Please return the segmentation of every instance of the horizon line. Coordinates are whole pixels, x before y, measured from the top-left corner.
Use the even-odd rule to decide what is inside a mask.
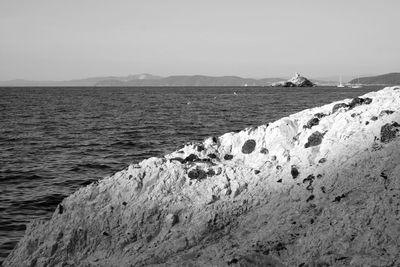
[[[17,81],[34,82],[69,82],[73,81],[90,79],[103,78],[125,78],[131,76],[135,76],[148,75],[157,77],[160,79],[172,77],[193,77],[197,76],[206,77],[217,78],[230,77],[234,77],[244,79],[262,80],[263,79],[284,79],[292,77],[290,76],[271,76],[258,78],[250,77],[246,77],[235,75],[217,75],[195,74],[175,74],[164,76],[145,72],[145,73],[130,74],[124,75],[108,75],[100,76],[102,75],[94,76],[90,76],[78,78],[64,79],[55,80],[39,79],[35,79],[17,78],[5,80],[0,80],[0,82],[13,82]],[[315,77],[313,76],[309,76],[301,75],[304,77],[312,79],[326,78],[330,78],[343,76],[348,77],[355,77],[355,78],[368,75],[369,76],[377,76],[391,74],[396,74],[400,73],[400,72],[387,72],[389,73],[377,74],[372,74],[352,75],[348,74],[328,75],[319,76]],[[150,78],[146,79],[144,78],[141,80],[155,80],[158,78]]]

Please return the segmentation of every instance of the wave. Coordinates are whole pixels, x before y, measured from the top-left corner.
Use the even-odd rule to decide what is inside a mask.
[[[45,179],[45,177],[38,175],[35,174],[31,175],[27,175],[23,173],[19,174],[13,175],[10,175],[2,177],[0,175],[0,184],[4,183],[5,184],[19,184],[23,182],[29,182],[33,180],[38,180]]]
[[[23,200],[16,203],[15,202],[15,207],[21,209],[26,209],[24,210],[31,209],[47,211],[53,211],[58,204],[66,197],[66,195],[57,193],[53,193],[55,194],[52,194],[36,198],[37,199],[27,200]]]
[[[84,163],[76,165],[73,169],[77,170],[81,170],[81,168],[97,169],[101,169],[103,170],[107,169],[111,169],[112,167],[108,165],[104,164],[96,163]]]

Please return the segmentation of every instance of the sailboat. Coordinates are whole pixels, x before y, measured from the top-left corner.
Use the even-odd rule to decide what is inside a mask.
[[[362,84],[360,84],[359,80],[359,76],[356,84],[353,84],[349,87],[354,88],[362,88]]]
[[[338,85],[336,86],[340,88],[342,88],[346,86],[342,84],[342,75],[340,75],[340,81]]]

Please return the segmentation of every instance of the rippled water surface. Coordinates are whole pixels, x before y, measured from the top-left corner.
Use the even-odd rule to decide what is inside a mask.
[[[62,199],[82,186],[106,176],[110,175],[131,163],[153,156],[160,156],[176,149],[186,142],[201,140],[211,135],[217,135],[251,126],[264,124],[295,112],[341,99],[354,97],[380,88],[368,87],[357,89],[326,87],[304,88],[251,88],[247,87],[233,88],[168,88],[0,88],[0,264],[16,244],[23,234],[27,223],[34,218],[49,218],[56,206]]]

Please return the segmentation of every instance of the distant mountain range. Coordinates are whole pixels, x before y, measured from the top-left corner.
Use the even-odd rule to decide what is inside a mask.
[[[219,77],[200,75],[182,75],[163,77],[150,74],[136,74],[138,75],[117,76],[96,77],[64,81],[33,81],[20,79],[0,82],[0,86],[6,87],[9,86],[16,87],[39,86],[63,86],[67,87],[72,86],[105,87],[109,86],[116,87],[151,86],[269,86],[276,82],[288,80],[285,78],[265,78],[261,79],[245,78],[234,76],[219,76]],[[370,84],[389,85],[400,84],[400,73],[392,73],[371,77],[364,77],[359,79],[360,83],[365,84]],[[318,85],[337,85],[338,82],[327,78],[319,78],[317,79],[309,79],[314,83]],[[349,82],[352,83],[358,83],[358,79],[354,79]]]
[[[164,77],[147,74],[140,74],[136,75],[132,75],[121,77],[110,76],[108,77],[98,77],[65,81],[40,81],[18,80],[13,80],[0,82],[0,86],[100,86],[104,87],[111,86],[267,86],[275,82],[285,80],[282,78],[269,78],[261,79],[243,78],[235,76],[223,76],[217,77],[200,75],[184,76],[186,75]]]
[[[64,81],[36,81],[19,79],[7,81],[0,82],[0,86],[102,86],[104,83],[104,86],[125,86],[125,84],[132,82],[133,84],[136,80],[139,83],[145,80],[155,81],[164,77],[147,74],[138,74],[136,75],[131,75],[119,77],[117,76],[95,77],[87,78],[83,79],[79,79]]]
[[[379,76],[362,77],[355,79],[352,80],[348,83],[354,84],[361,83],[359,84],[370,85],[400,85],[400,73],[387,73],[389,74],[377,75]]]

